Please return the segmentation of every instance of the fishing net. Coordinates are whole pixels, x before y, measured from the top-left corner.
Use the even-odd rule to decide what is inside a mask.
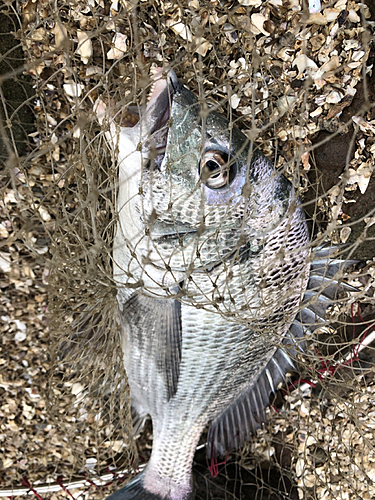
[[[374,348],[375,317],[374,294],[375,181],[372,176],[375,154],[374,5],[372,1],[342,0],[318,3],[300,0],[184,1],[65,1],[29,0],[17,2],[4,1],[0,7],[1,59],[0,63],[1,97],[0,139],[1,173],[0,271],[2,336],[0,356],[0,444],[1,450],[0,497],[106,498],[148,461],[152,446],[152,427],[149,421],[133,437],[130,396],[119,343],[115,282],[112,277],[112,248],[116,222],[117,166],[105,136],[110,122],[130,126],[138,121],[137,111],[145,105],[151,87],[150,66],[167,66],[175,71],[180,81],[199,97],[201,105],[213,106],[239,127],[291,182],[300,195],[312,236],[312,246],[347,244],[338,251],[342,259],[357,260],[348,267],[346,279],[357,291],[341,294],[329,311],[331,327],[320,328],[306,338],[305,350],[296,357],[297,370],[267,409],[268,423],[241,449],[209,463],[206,458],[205,432],[195,455],[196,498],[319,499],[375,498],[375,417]]]

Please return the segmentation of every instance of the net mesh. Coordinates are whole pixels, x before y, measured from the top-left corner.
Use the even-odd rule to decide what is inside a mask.
[[[198,499],[217,498],[375,499],[374,412],[374,288],[375,182],[373,177],[375,142],[373,54],[374,3],[345,0],[322,2],[321,11],[312,13],[313,2],[299,0],[187,1],[30,1],[1,3],[0,10],[0,79],[1,235],[0,265],[2,337],[0,356],[0,444],[1,448],[0,495],[26,497],[30,492],[39,498],[105,498],[148,460],[152,445],[152,427],[149,421],[133,440],[129,389],[122,362],[117,315],[116,285],[112,277],[112,247],[116,222],[117,164],[105,138],[106,123],[99,110],[106,108],[117,124],[134,125],[151,89],[150,66],[169,66],[204,105],[213,106],[238,126],[296,187],[306,213],[314,248],[323,242],[349,245],[339,252],[346,258],[359,260],[345,279],[359,291],[341,296],[329,311],[332,328],[321,328],[308,337],[305,352],[297,358],[298,371],[267,410],[268,422],[242,449],[207,463],[204,434],[196,452],[194,470]]]

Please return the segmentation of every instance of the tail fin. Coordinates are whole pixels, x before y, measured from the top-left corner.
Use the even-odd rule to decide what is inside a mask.
[[[124,487],[109,496],[106,500],[165,500],[164,498],[145,489],[143,485],[143,472],[141,472]]]
[[[143,471],[130,481],[126,486],[109,496],[106,500],[169,500],[173,500],[170,496],[166,497],[153,493],[145,488],[143,483],[144,471]],[[195,496],[194,490],[188,497],[183,496],[178,496],[178,500],[194,500]]]

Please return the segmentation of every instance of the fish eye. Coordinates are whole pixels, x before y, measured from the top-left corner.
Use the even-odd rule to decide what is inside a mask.
[[[200,165],[200,177],[203,183],[210,189],[220,189],[226,186],[229,186],[234,179],[236,174],[236,164],[230,161],[229,155],[219,150],[208,150],[203,153]]]

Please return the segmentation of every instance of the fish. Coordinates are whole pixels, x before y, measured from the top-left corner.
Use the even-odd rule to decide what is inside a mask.
[[[304,348],[305,334],[324,324],[326,309],[347,286],[333,279],[342,262],[333,258],[330,249],[311,250],[311,239],[301,202],[293,185],[236,125],[220,112],[215,104],[209,106],[179,82],[173,69],[155,69],[149,101],[136,125],[108,133],[109,142],[115,154],[119,170],[117,204],[118,216],[113,248],[113,276],[116,284],[123,359],[131,391],[132,406],[141,422],[151,416],[153,428],[153,443],[151,457],[144,470],[107,500],[190,500],[194,498],[193,457],[202,433],[208,424],[207,456],[212,459],[242,445],[266,420],[265,410],[272,396],[295,368],[294,355]]]

